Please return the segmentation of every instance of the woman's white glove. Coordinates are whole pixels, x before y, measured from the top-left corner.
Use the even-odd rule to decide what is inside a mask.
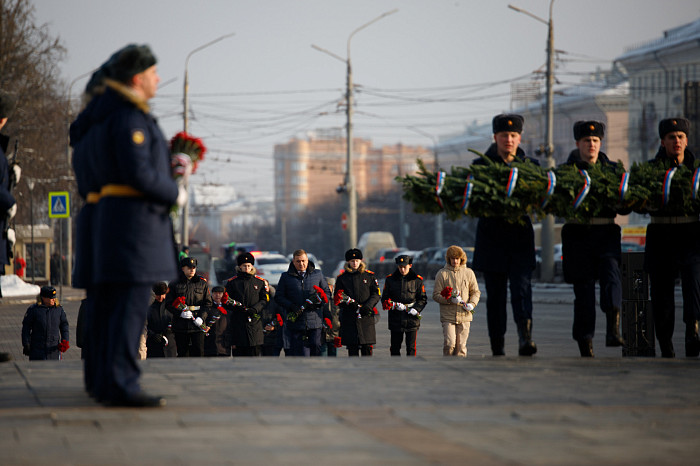
[[[465,306],[466,310],[469,311],[473,311],[474,309],[474,305],[470,303],[466,303]]]

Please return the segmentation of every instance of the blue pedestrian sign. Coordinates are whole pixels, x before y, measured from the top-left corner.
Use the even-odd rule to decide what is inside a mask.
[[[49,218],[67,218],[70,216],[69,193],[65,191],[61,192],[49,192]]]

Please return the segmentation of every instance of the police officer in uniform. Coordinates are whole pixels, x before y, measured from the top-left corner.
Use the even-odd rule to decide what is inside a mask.
[[[236,302],[228,316],[229,320],[228,327],[231,337],[231,341],[234,346],[233,356],[261,356],[264,338],[262,318],[264,309],[268,305],[269,298],[265,281],[261,278],[255,275],[256,270],[254,266],[255,259],[252,254],[246,252],[238,255],[236,259],[238,266],[236,275],[227,281],[225,288],[228,296]]]
[[[665,208],[651,213],[651,223],[647,226],[645,257],[645,267],[649,274],[651,302],[656,334],[662,356],[669,358],[676,357],[672,341],[675,319],[675,306],[674,295],[675,281],[680,272],[683,300],[683,319],[686,326],[685,339],[685,352],[687,357],[697,357],[700,353],[700,340],[698,336],[698,321],[700,317],[700,223],[697,215],[688,215],[681,211],[675,211]],[[654,159],[647,163],[660,165],[667,169],[684,165],[694,172],[696,157],[687,147],[690,122],[683,118],[669,118],[661,121],[659,125],[659,135],[661,139],[661,145]]]
[[[581,357],[593,357],[593,340],[596,316],[595,281],[600,280],[600,307],[606,315],[606,346],[615,347],[624,345],[619,333],[620,314],[622,301],[620,266],[621,254],[621,229],[614,221],[617,212],[612,206],[597,217],[593,218],[586,224],[568,222],[562,227],[563,261],[563,269],[565,281],[573,284],[575,297],[574,306],[573,337],[578,343]],[[611,161],[600,149],[606,126],[599,121],[579,121],[574,124],[573,131],[577,149],[571,152],[566,163],[573,164],[582,169],[586,169],[597,163],[603,170],[615,170],[617,163]]]
[[[201,326],[205,326],[213,304],[206,279],[196,273],[197,265],[197,259],[193,257],[183,257],[180,261],[181,271],[177,280],[170,284],[170,290],[166,298],[167,308],[173,316],[173,328],[176,340],[178,357],[204,357],[204,340],[205,332]]]
[[[334,293],[334,302],[339,303],[341,324],[340,333],[342,344],[346,346],[349,356],[372,356],[373,346],[376,342],[375,317],[375,306],[380,300],[380,294],[378,282],[374,273],[368,270],[362,260],[363,256],[359,249],[353,248],[345,252],[346,264],[343,271],[336,279],[336,287]],[[347,295],[351,301],[341,301],[341,294]]]
[[[519,355],[530,356],[536,353],[537,348],[532,339],[532,296],[531,277],[535,264],[534,233],[530,219],[527,215],[523,215],[520,223],[512,223],[501,217],[478,218],[473,265],[474,270],[483,272],[487,294],[487,321],[492,353],[495,356],[505,355],[504,342],[507,320],[507,306],[508,282],[510,282],[511,303],[519,337]],[[512,114],[499,114],[492,119],[492,126],[495,142],[489,147],[484,155],[496,163],[509,165],[514,161],[523,162],[527,159],[539,165],[537,161],[526,156],[523,150],[519,147],[524,121],[523,116]],[[474,164],[487,164],[487,160],[475,159]]]
[[[89,287],[89,302],[100,303],[99,310],[93,304],[88,311],[87,333],[90,337],[90,350],[95,357],[86,359],[86,387],[89,393],[105,404],[119,406],[164,406],[163,397],[147,395],[139,387],[140,369],[138,363],[139,340],[146,320],[152,284],[160,280],[170,280],[176,276],[175,249],[169,210],[172,205],[186,200],[186,190],[180,190],[172,177],[170,155],[168,145],[149,108],[148,101],[155,96],[159,79],[156,68],[156,59],[148,46],[131,44],[114,53],[95,75],[89,85],[92,99],[71,127],[71,143],[74,148],[74,167],[79,190],[83,196],[90,194],[91,212],[77,232],[84,236],[79,241],[89,247],[76,250],[76,263],[84,267],[85,286]]]
[[[382,297],[383,308],[388,311],[388,327],[391,333],[390,355],[395,356],[400,356],[400,350],[405,334],[406,348],[406,355],[411,356],[416,356],[416,338],[420,323],[421,313],[427,303],[427,298],[423,278],[412,270],[412,257],[405,255],[400,255],[395,258],[397,267],[395,271],[386,277]]]

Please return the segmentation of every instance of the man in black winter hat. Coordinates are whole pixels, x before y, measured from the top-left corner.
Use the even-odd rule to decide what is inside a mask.
[[[675,302],[674,298],[675,280],[680,274],[683,300],[683,319],[686,326],[685,339],[685,357],[698,357],[700,353],[700,339],[698,335],[698,322],[700,318],[700,222],[697,214],[691,215],[668,206],[650,213],[651,222],[647,227],[645,253],[645,267],[649,274],[651,302],[655,325],[655,331],[662,357],[672,358],[676,356],[672,341],[675,319]],[[686,166],[692,173],[695,169],[696,157],[688,148],[688,136],[690,129],[690,121],[681,117],[663,119],[659,124],[660,147],[654,159],[646,163],[659,165],[668,170],[680,166]]]
[[[161,406],[166,403],[162,397],[148,395],[141,390],[139,382],[138,344],[148,310],[152,284],[158,281],[174,279],[177,273],[172,228],[169,211],[173,204],[184,204],[187,192],[179,189],[171,174],[171,158],[168,144],[150,111],[149,102],[156,94],[159,79],[155,57],[148,46],[131,44],[113,53],[96,74],[86,90],[91,99],[71,127],[71,144],[73,148],[73,162],[79,193],[85,200],[90,215],[82,219],[76,234],[79,243],[85,246],[76,250],[76,274],[87,295],[87,335],[91,335],[90,353],[96,356],[85,360],[86,388],[90,394],[108,406]],[[100,302],[99,313],[93,306]]]

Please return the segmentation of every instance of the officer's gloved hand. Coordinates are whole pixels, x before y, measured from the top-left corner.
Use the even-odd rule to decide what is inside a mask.
[[[10,219],[14,218],[15,214],[16,216],[17,208],[17,203],[15,203],[8,209],[7,214],[7,218]]]
[[[13,249],[16,241],[16,234],[14,229],[10,228],[8,228],[7,233],[7,240],[10,244],[11,249]]]
[[[411,309],[408,313],[410,314],[408,315],[414,316],[414,317],[418,315],[418,311],[414,309]]]
[[[18,184],[21,177],[21,167],[16,163],[14,163],[11,167],[15,185]]]
[[[197,317],[194,321],[197,326],[202,326],[203,322],[204,321],[200,318],[202,317]]]
[[[180,317],[184,319],[193,319],[194,317],[192,312],[188,310],[186,311],[182,311]]]
[[[183,186],[178,186],[178,194],[176,202],[177,206],[181,208],[187,203],[188,199],[188,193],[187,189]]]
[[[23,354],[29,356],[30,354],[30,346],[28,345],[24,345],[23,348]]]
[[[163,339],[164,346],[168,346],[169,341],[168,341],[167,337],[163,336],[162,337],[162,341]]]
[[[395,303],[394,306],[395,309],[401,311],[405,311],[407,308],[405,304],[401,303]]]

